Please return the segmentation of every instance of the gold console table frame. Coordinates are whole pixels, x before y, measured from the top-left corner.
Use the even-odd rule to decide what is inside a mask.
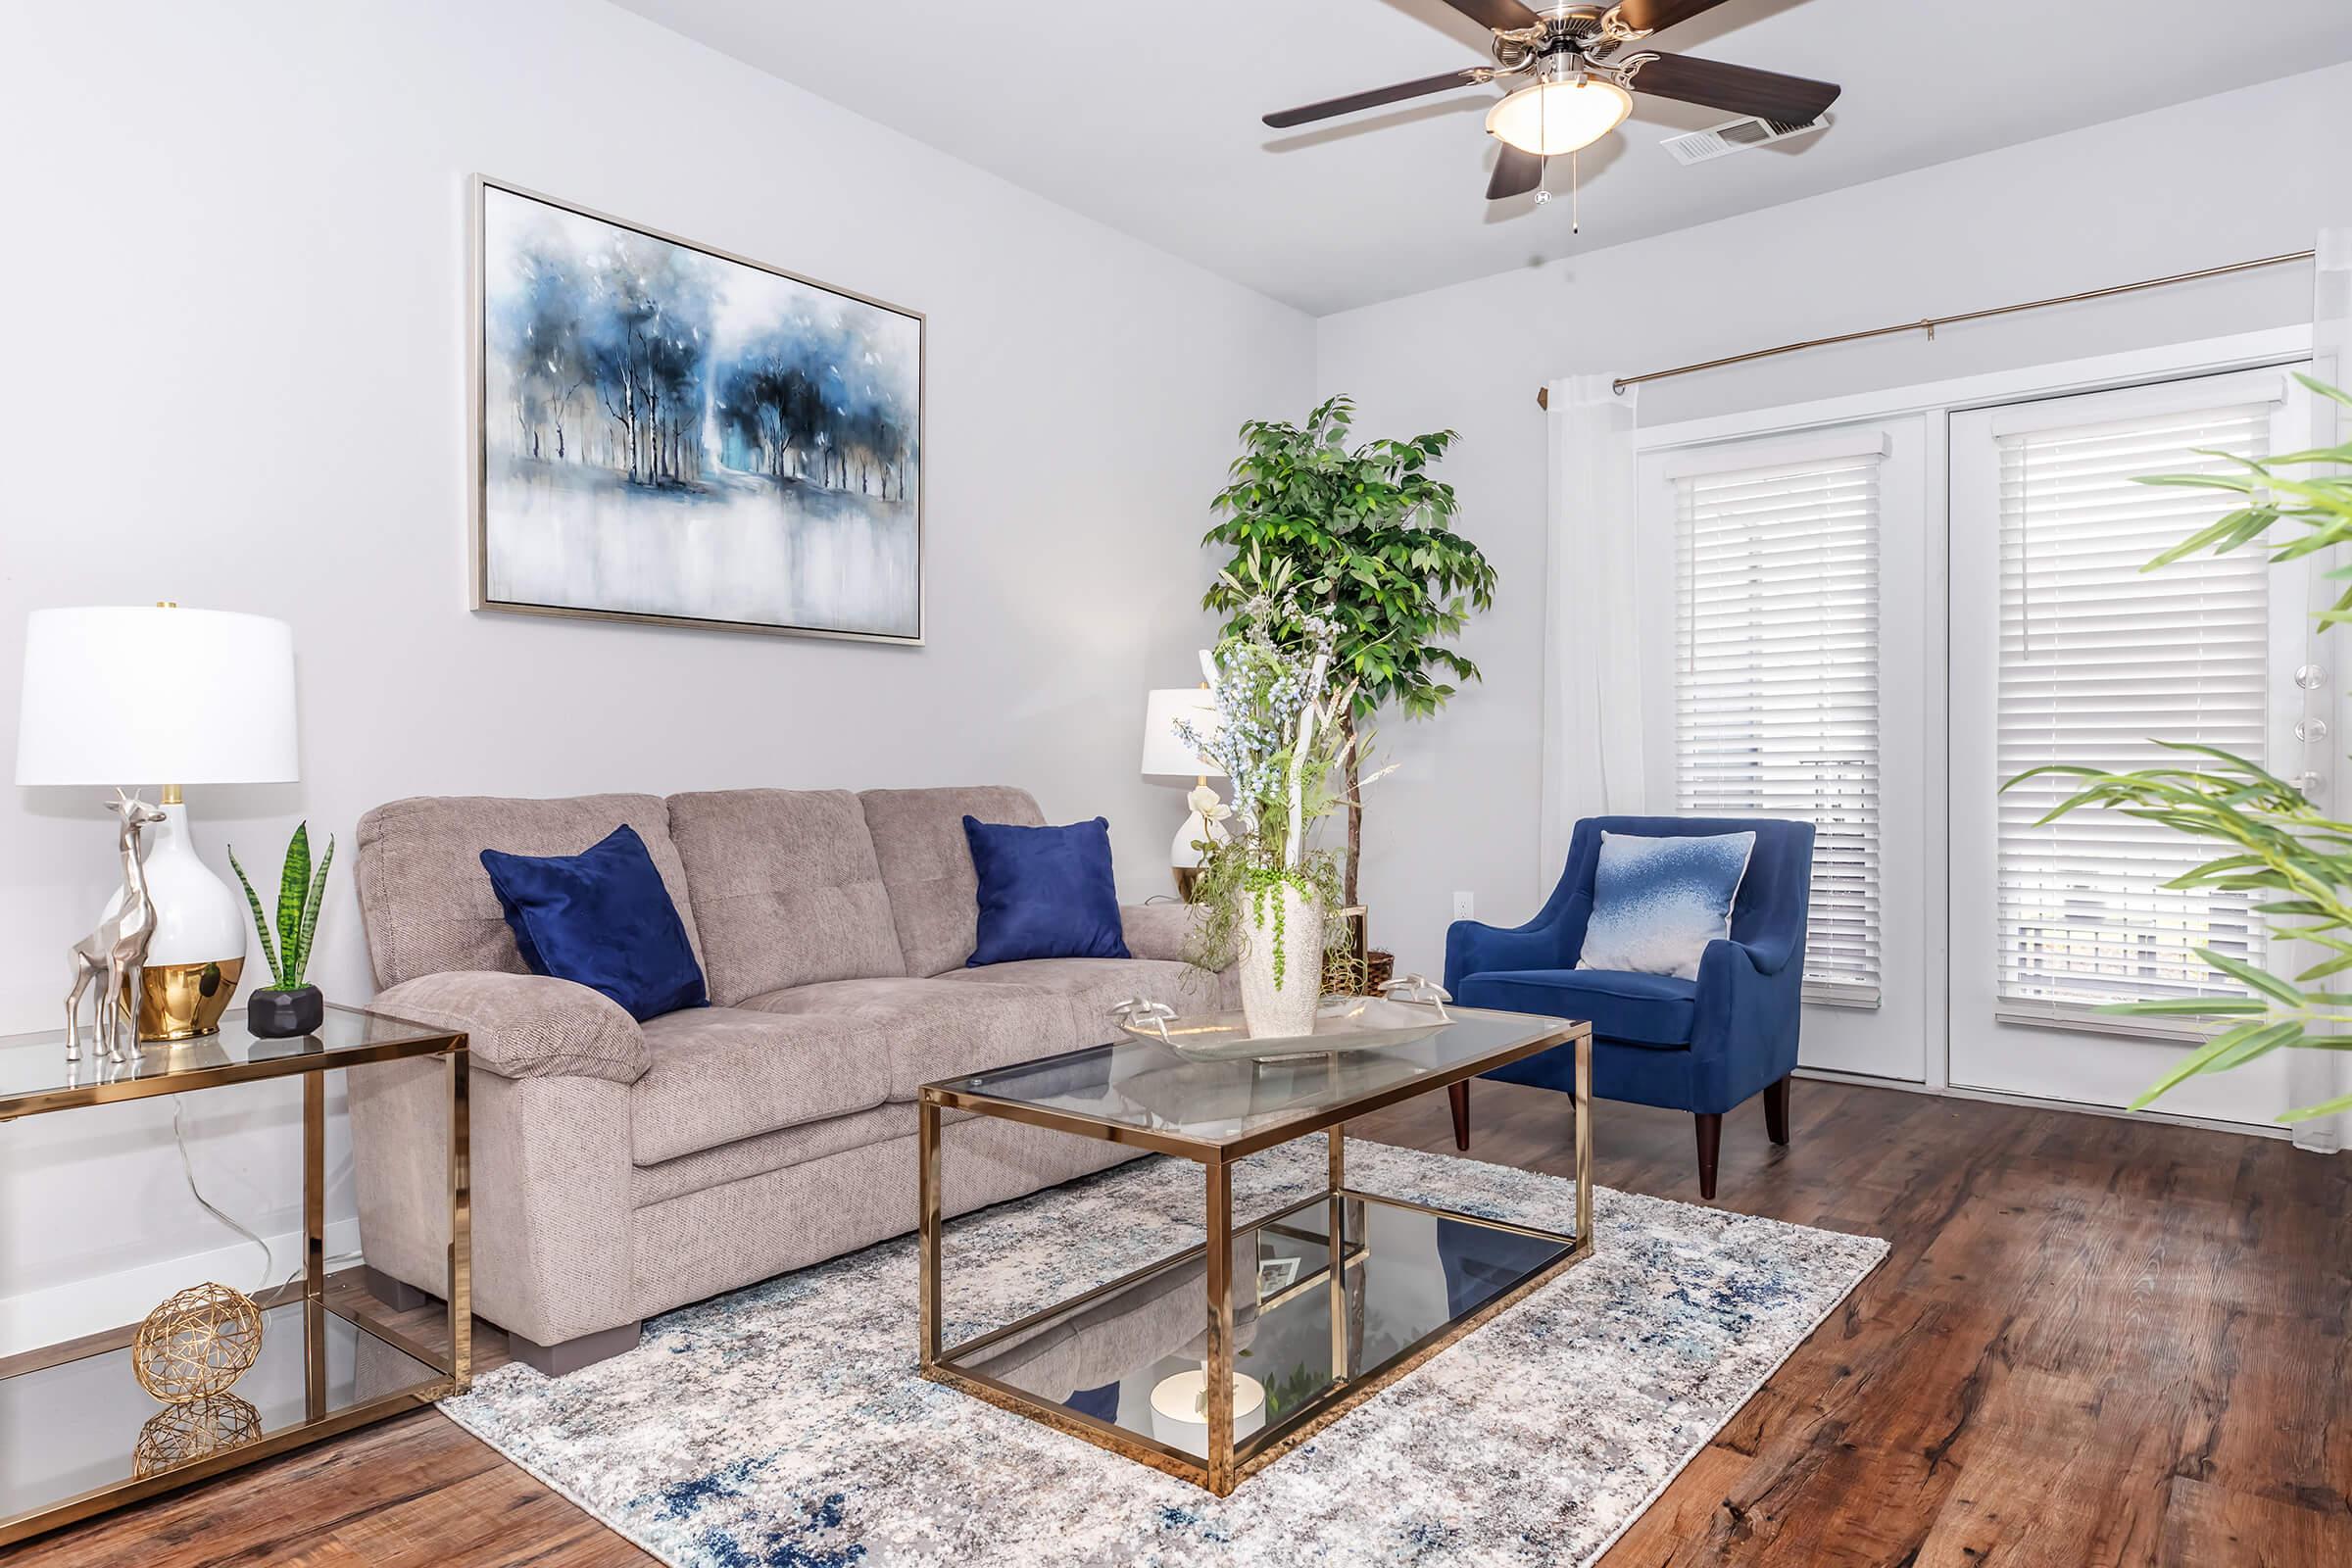
[[[303,1348],[304,1408],[300,1420],[266,1422],[259,1438],[141,1476],[129,1464],[134,1433],[124,1432],[122,1478],[18,1504],[0,1520],[0,1547],[254,1464],[351,1430],[413,1411],[467,1390],[471,1377],[470,1232],[466,1035],[342,1006],[330,1006],[318,1034],[269,1041],[244,1031],[241,1013],[225,1019],[220,1035],[179,1042],[142,1044],[135,1058],[117,1067],[87,1051],[81,1063],[66,1062],[62,1031],[0,1038],[0,1121],[290,1076],[301,1079],[304,1257],[302,1276],[255,1298],[275,1323],[295,1315],[277,1310],[298,1303]],[[443,1060],[449,1131],[448,1191],[450,1233],[446,1266],[446,1349],[436,1348],[375,1315],[354,1291],[330,1290],[326,1271],[324,1147],[327,1073],[387,1062],[436,1056]],[[326,1364],[330,1318],[420,1364],[430,1375],[393,1389],[336,1403]],[[11,1384],[90,1358],[125,1355],[138,1325],[132,1324],[0,1358],[0,1399]],[[135,1389],[127,1363],[122,1381]]]

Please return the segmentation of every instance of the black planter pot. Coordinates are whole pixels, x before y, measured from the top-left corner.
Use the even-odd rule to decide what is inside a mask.
[[[249,995],[247,1006],[247,1026],[250,1033],[260,1038],[288,1038],[312,1034],[318,1030],[323,1019],[323,996],[317,987],[308,985],[289,991],[267,989],[257,990]]]

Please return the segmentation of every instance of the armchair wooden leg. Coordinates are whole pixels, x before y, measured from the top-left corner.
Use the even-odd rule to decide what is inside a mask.
[[[1789,1095],[1792,1075],[1787,1075],[1764,1088],[1763,1101],[1769,1140],[1776,1145],[1786,1146],[1789,1143],[1788,1122]]]
[[[1449,1086],[1448,1095],[1453,1132],[1457,1150],[1467,1151],[1469,1147],[1469,1085],[1466,1080]]]
[[[1712,1200],[1716,1197],[1718,1162],[1722,1124],[1721,1113],[1694,1113],[1700,1193],[1703,1200]]]

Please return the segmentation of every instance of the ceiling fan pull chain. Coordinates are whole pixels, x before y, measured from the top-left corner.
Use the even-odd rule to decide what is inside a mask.
[[[1548,158],[1540,153],[1537,156],[1535,202],[1539,207],[1547,203],[1551,197],[1548,188]],[[1540,146],[1549,147],[1548,117],[1549,98],[1539,96],[1537,103]]]
[[[1571,200],[1572,235],[1581,233],[1581,169],[1578,152],[1572,151],[1570,155],[1571,167]]]

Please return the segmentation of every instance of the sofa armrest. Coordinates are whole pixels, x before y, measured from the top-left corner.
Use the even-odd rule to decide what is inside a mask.
[[[1132,957],[1185,961],[1205,911],[1199,906],[1172,901],[1121,906],[1122,939]]]
[[[586,986],[551,977],[491,971],[451,971],[417,977],[379,993],[368,1004],[371,1010],[466,1033],[471,1062],[508,1079],[581,1075],[629,1085],[651,1066],[651,1054],[636,1019],[614,1002]]]

